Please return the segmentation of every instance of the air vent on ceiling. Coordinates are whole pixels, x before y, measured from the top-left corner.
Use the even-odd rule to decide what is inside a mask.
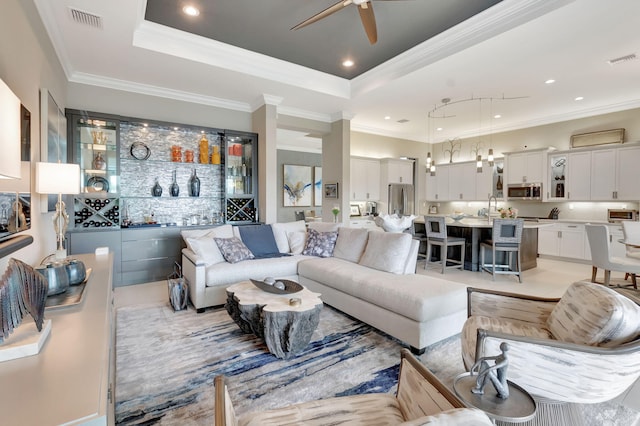
[[[407,119],[399,119],[401,120],[397,120],[397,122],[403,124],[409,122],[409,120]]]
[[[620,63],[629,61],[637,59],[637,56],[634,54],[631,54],[623,56],[617,58],[611,59],[607,61],[610,65],[615,65]]]
[[[102,19],[100,16],[69,7],[70,14],[72,19],[76,22],[80,24],[92,26],[96,28],[102,28]]]

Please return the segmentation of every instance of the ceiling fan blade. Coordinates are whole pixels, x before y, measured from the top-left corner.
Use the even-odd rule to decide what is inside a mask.
[[[377,42],[377,29],[373,7],[371,2],[366,2],[358,5],[358,9],[362,23],[364,27],[366,33],[369,40],[372,45]]]
[[[353,0],[341,0],[333,5],[291,28],[291,30],[296,30],[302,28],[328,16],[338,11],[351,4]]]

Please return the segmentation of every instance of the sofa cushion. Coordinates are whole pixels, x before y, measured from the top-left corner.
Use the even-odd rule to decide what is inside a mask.
[[[308,230],[307,240],[302,254],[321,257],[331,257],[335,248],[338,232],[319,232],[313,229]]]
[[[611,347],[633,340],[640,335],[640,307],[629,299],[602,285],[583,281],[574,283],[569,287],[551,312],[547,321],[548,328],[556,339],[567,342],[587,345]]]
[[[288,232],[287,237],[290,249],[292,254],[301,254],[303,251],[306,243],[307,235],[306,231],[296,231],[292,232]]]
[[[271,225],[246,225],[239,227],[242,242],[243,242],[256,258],[280,257],[280,253],[273,234]]]
[[[338,235],[333,255],[335,257],[350,261],[356,263],[359,261],[367,244],[368,236],[368,231],[364,228],[353,228],[341,227],[338,231]]]
[[[400,275],[380,271],[337,258],[312,258],[301,261],[298,265],[298,275],[335,289],[418,322],[422,322],[438,317],[454,314],[466,309],[467,297],[465,285],[434,277],[414,274]]]
[[[242,241],[236,237],[230,238],[216,238],[214,239],[226,261],[230,263],[236,263],[245,260],[253,259],[255,257],[252,253]]]
[[[371,231],[368,236],[368,241],[364,253],[359,261],[361,265],[375,269],[396,274],[403,274],[407,258],[410,252],[412,239],[411,235],[404,233],[397,233],[379,232]]]
[[[224,262],[208,266],[205,270],[206,276],[205,280],[207,287],[228,285],[250,279],[262,280],[266,277],[274,277],[280,279],[288,279],[297,280],[297,275],[298,261],[313,258],[301,255],[292,255],[278,258],[260,259],[255,259],[243,262],[241,265]]]
[[[288,240],[287,235],[290,232],[301,231],[306,232],[305,220],[299,220],[299,221],[283,223],[275,223],[271,224],[273,233],[278,249],[282,253],[290,253],[291,251]]]

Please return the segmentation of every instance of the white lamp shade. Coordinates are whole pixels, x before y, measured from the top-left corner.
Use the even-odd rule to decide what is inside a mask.
[[[37,162],[36,165],[36,192],[42,194],[78,194],[80,190],[80,169],[78,164]]]
[[[2,153],[0,156],[0,178],[5,179],[20,179],[21,177],[20,124],[20,100],[3,81],[0,80],[0,149]]]

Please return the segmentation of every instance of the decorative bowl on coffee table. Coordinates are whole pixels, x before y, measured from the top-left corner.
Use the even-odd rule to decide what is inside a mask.
[[[302,290],[303,288],[299,283],[289,280],[283,279],[279,279],[275,282],[281,281],[285,286],[284,290],[278,288],[271,284],[267,284],[262,281],[251,279],[250,280],[254,285],[262,290],[270,293],[279,294],[289,294],[296,293]]]

